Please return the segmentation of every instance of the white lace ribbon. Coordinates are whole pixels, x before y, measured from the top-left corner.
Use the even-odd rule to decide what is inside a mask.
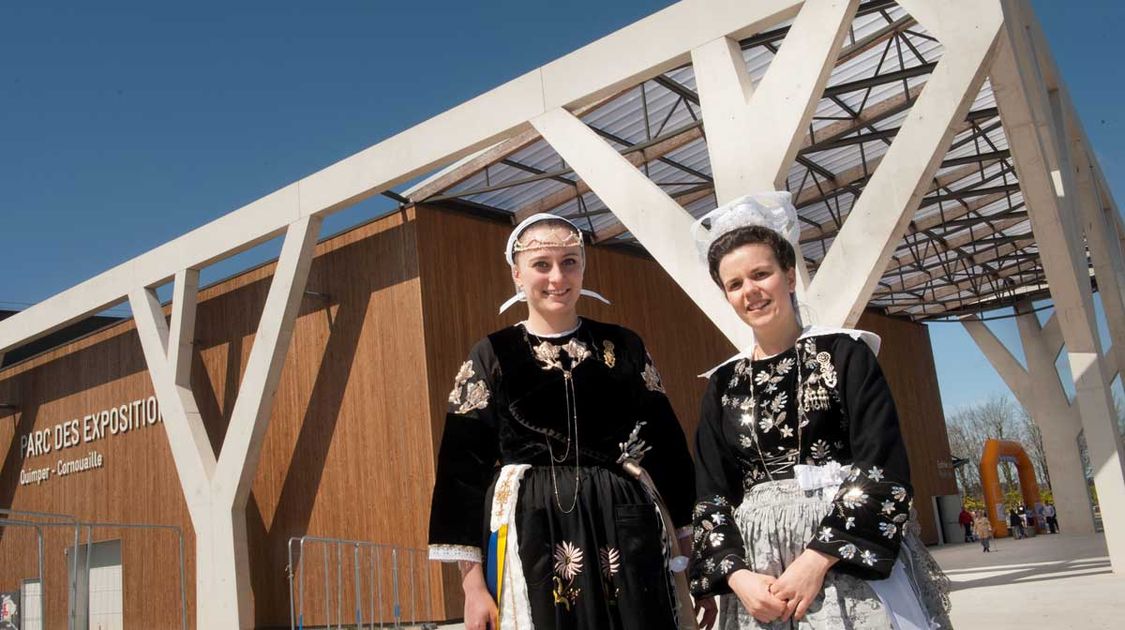
[[[831,461],[823,465],[806,465],[798,464],[794,466],[794,476],[800,488],[806,492],[826,488],[837,488],[845,482],[852,471],[852,466],[842,466],[837,462]]]
[[[523,476],[532,466],[525,464],[510,464],[502,467],[493,491],[493,502],[490,515],[490,529],[494,532],[499,530],[502,525],[508,525],[505,558],[505,564],[502,574],[501,599],[499,606],[500,627],[513,630],[533,630],[527,585],[520,556],[519,534],[515,516],[520,484]]]

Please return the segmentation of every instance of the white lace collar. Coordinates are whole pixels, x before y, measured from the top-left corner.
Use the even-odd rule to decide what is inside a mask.
[[[880,349],[881,343],[880,337],[873,332],[855,329],[823,326],[809,326],[804,328],[798,340],[814,337],[838,334],[844,334],[855,340],[863,341],[870,347],[873,353],[877,355]],[[753,345],[726,360],[704,373],[699,375],[702,378],[709,378],[716,371],[725,365],[738,360],[752,356]]]

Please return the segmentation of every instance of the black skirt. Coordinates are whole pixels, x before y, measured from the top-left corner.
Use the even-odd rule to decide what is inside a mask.
[[[641,483],[618,470],[601,467],[579,467],[578,495],[575,499],[575,467],[567,466],[548,467],[535,465],[523,475],[515,508],[515,522],[519,536],[518,554],[527,588],[532,620],[536,629],[629,630],[676,630],[674,595],[660,513]],[[493,500],[490,488],[487,504]]]

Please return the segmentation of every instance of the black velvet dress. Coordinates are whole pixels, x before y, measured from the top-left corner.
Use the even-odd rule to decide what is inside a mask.
[[[740,568],[777,577],[807,547],[838,558],[826,577],[823,590],[799,628],[889,628],[887,609],[909,610],[918,602],[930,626],[948,627],[944,577],[912,533],[906,546],[903,536],[916,526],[910,520],[912,496],[909,464],[892,395],[872,350],[859,338],[860,332],[817,334],[807,331],[791,349],[760,361],[743,358],[724,364],[711,375],[695,443],[698,485],[690,589],[698,596],[731,593],[726,577]],[[889,577],[901,557],[913,595],[891,601],[876,583]],[[733,600],[719,628],[789,628],[790,623],[758,624]]]
[[[684,436],[640,337],[625,328],[583,319],[575,332],[558,337],[536,337],[519,324],[491,334],[476,345],[455,380],[440,451],[430,519],[430,552],[433,559],[484,561],[493,595],[499,598],[502,628],[508,618],[514,627],[608,629],[659,629],[676,627],[676,600],[669,565],[678,551],[669,548],[666,522],[675,528],[689,527],[694,496],[693,467]],[[652,480],[648,485],[622,468],[623,448],[635,453],[641,440],[648,445],[643,464]]]

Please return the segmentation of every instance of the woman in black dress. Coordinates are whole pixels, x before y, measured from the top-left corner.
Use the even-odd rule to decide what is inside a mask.
[[[855,330],[802,327],[795,304],[795,242],[800,230],[787,192],[742,198],[708,215],[696,227],[713,279],[742,320],[752,328],[756,344],[717,368],[710,376],[696,441],[697,491],[691,588],[695,595],[727,594],[721,606],[720,628],[927,628],[949,626],[941,572],[912,533],[910,471],[892,396],[875,357],[879,341],[875,335]]]
[[[550,215],[536,215],[515,228],[506,251],[517,293],[501,310],[518,300],[528,302],[528,320],[486,336],[475,345],[455,378],[439,454],[430,523],[430,558],[459,562],[463,577],[466,628],[611,629],[659,630],[696,627],[683,573],[688,559],[679,551],[678,529],[690,554],[691,509],[694,497],[693,466],[683,433],[666,396],[659,376],[639,336],[625,328],[578,317],[575,306],[581,294],[602,298],[582,288],[585,257],[580,233],[569,221]]]

